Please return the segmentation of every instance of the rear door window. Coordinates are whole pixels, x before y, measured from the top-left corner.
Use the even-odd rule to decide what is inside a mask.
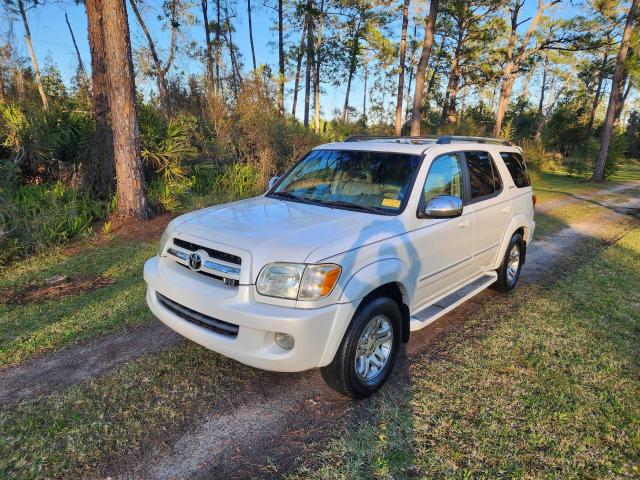
[[[501,156],[510,173],[516,187],[521,188],[527,187],[531,185],[530,178],[524,160],[520,154],[512,152],[501,152]]]
[[[470,195],[472,201],[487,197],[492,195],[501,189],[502,183],[497,170],[488,152],[476,151],[465,152],[465,158],[469,175]]]

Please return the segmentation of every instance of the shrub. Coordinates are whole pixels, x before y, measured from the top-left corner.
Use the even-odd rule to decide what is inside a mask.
[[[72,238],[92,234],[91,223],[105,216],[106,210],[102,203],[92,198],[90,194],[68,186],[59,181],[49,184],[15,186],[8,189],[0,189],[0,264],[4,264],[16,257],[31,253],[46,246],[61,244]]]
[[[540,142],[526,140],[521,143],[523,150],[523,154],[528,166],[532,170],[539,171],[543,170],[550,171],[556,171],[560,169],[562,165],[562,155],[557,152],[551,152],[545,149],[544,145]]]

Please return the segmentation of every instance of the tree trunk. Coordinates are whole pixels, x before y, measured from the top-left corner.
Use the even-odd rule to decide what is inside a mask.
[[[69,21],[67,13],[65,11],[65,19],[68,29],[70,33],[73,45],[77,56],[78,64],[78,68],[84,78],[86,73],[82,59],[79,51],[74,33],[71,25]]]
[[[320,133],[320,87],[321,55],[322,40],[324,13],[323,14],[324,4],[324,0],[321,0],[319,14],[320,12],[315,50],[315,54],[314,85],[314,104],[315,110],[314,114],[315,132]]]
[[[599,74],[597,86],[591,109],[588,126],[587,133],[588,137],[592,135],[596,112],[598,108],[601,99],[603,83],[604,83],[606,65],[609,59],[610,48],[607,48],[604,55]]]
[[[421,132],[422,106],[424,89],[425,77],[428,64],[433,44],[435,23],[438,10],[439,0],[431,0],[430,4],[429,13],[425,21],[425,36],[422,51],[416,71],[415,86],[413,101],[411,136],[419,136]]]
[[[17,67],[15,73],[16,91],[19,103],[24,103],[25,99],[25,88],[24,73],[21,67]]]
[[[257,67],[256,62],[255,50],[253,37],[252,22],[252,15],[251,0],[247,0],[247,8],[248,20],[249,36],[250,44],[252,59],[253,70],[255,71]],[[283,0],[279,0],[280,3]]]
[[[409,117],[409,108],[412,103],[411,99],[412,99],[411,95],[413,79],[413,72],[414,74],[412,63],[413,63],[413,59],[415,55],[415,48],[412,48],[411,56],[410,58],[409,79],[407,85],[406,93],[405,110],[405,122]],[[415,39],[417,35],[417,24],[414,24],[414,31],[413,35]]]
[[[543,67],[543,74],[539,101],[538,110],[536,118],[536,129],[534,139],[539,142],[541,138],[542,128],[544,124],[544,110],[543,112],[544,104],[546,87],[546,83],[548,71],[548,56],[545,56]]]
[[[367,95],[368,73],[369,69],[367,64],[365,64],[364,69],[364,79],[363,100],[363,117],[366,122],[367,110]]]
[[[108,95],[109,85],[106,56],[102,10],[102,0],[86,0],[85,4],[87,16],[88,37],[91,56],[91,68],[92,102],[93,116],[96,123],[96,130],[94,139],[95,151],[89,160],[89,165],[84,180],[98,193],[106,196],[114,190],[115,168],[113,146],[113,137],[110,118],[110,108]]]
[[[109,82],[109,99],[112,111],[118,115],[112,125],[116,170],[118,203],[117,208],[118,214],[125,218],[147,219],[149,215],[147,204],[144,180],[140,155],[140,139],[137,118],[133,67],[128,23],[124,0],[103,0],[102,5],[106,59]]]
[[[349,68],[345,98],[342,115],[342,121],[348,121],[349,99],[352,81],[357,67],[357,56],[359,51],[360,29],[361,23],[359,20],[356,26],[355,24],[354,36],[352,41],[352,45],[350,55]]]
[[[279,67],[278,92],[278,108],[281,115],[284,115],[284,99],[285,77],[285,62],[284,39],[284,35],[283,31],[284,27],[283,16],[284,16],[283,9],[283,0],[278,0],[278,45]]]
[[[228,10],[228,3],[225,1],[224,7],[226,20],[225,22],[226,26],[225,31],[228,36],[224,36],[227,43],[230,55],[232,67],[232,86],[234,93],[234,97],[238,97],[239,86],[242,82],[242,78],[236,56],[235,48],[232,37],[232,27]]]
[[[155,44],[143,19],[136,4],[136,0],[129,0],[129,3],[140,26],[146,38],[149,48],[154,66],[157,84],[159,93],[161,108],[165,118],[171,118],[171,108],[167,83],[163,67],[158,56]],[[172,29],[174,28],[172,20]]]
[[[614,126],[618,125],[623,112],[626,101],[629,95],[630,91],[632,87],[632,79],[625,75],[618,91],[618,98],[614,118]],[[624,87],[626,82],[626,88]]]
[[[30,30],[24,7],[23,0],[17,0],[17,5],[22,19],[25,32],[25,38],[31,61],[34,72],[35,81],[39,92],[44,109],[48,110],[48,99],[45,93],[40,72],[36,55],[32,44]]]
[[[4,74],[4,70],[0,70],[0,103],[4,103],[6,101],[5,92]]]
[[[632,0],[632,3],[627,18],[615,66],[609,102],[601,136],[601,146],[598,159],[596,163],[592,177],[592,181],[602,181],[604,178],[604,171],[613,129],[618,98],[618,90],[625,72],[625,61],[628,53],[630,38],[637,15],[638,5],[639,0]]]
[[[293,93],[292,110],[292,116],[295,117],[296,113],[297,101],[299,89],[300,77],[302,61],[305,49],[304,50],[306,36],[307,24],[307,18],[305,17],[302,28],[301,37],[298,51],[297,55],[296,66],[296,71],[295,76]]]
[[[398,87],[395,116],[395,133],[397,136],[401,136],[402,126],[402,112],[404,88],[405,58],[406,52],[406,42],[409,17],[409,12],[410,0],[404,0],[403,9],[403,16],[400,47],[399,50],[399,68]]]
[[[307,31],[306,54],[306,66],[305,83],[304,118],[303,123],[305,128],[309,128],[310,99],[311,85],[311,74],[314,60],[313,47],[313,22],[311,10],[313,6],[312,0],[307,0],[306,10],[307,8]]]
[[[222,93],[222,80],[220,74],[221,52],[222,47],[221,36],[221,17],[220,0],[216,0],[216,18],[217,20],[214,38],[215,59],[216,87],[217,92],[220,96]]]
[[[205,31],[206,42],[207,60],[207,70],[206,74],[207,82],[207,86],[209,89],[213,88],[215,92],[215,87],[213,69],[213,54],[210,33],[208,14],[208,0],[201,0],[202,11],[203,15],[203,20]]]
[[[464,29],[460,26],[450,72],[445,94],[445,98],[441,115],[440,124],[442,127],[446,123],[455,124],[457,119],[456,112],[456,97],[460,87],[458,83],[460,75],[459,64],[460,66],[460,57],[464,41]]]

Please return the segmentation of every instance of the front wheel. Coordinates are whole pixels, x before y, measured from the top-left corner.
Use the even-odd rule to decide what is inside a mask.
[[[369,396],[380,388],[387,378],[394,366],[400,342],[401,314],[397,303],[389,298],[378,298],[368,303],[356,313],[332,362],[328,365],[320,369],[324,379],[330,387],[342,394],[358,398]]]
[[[511,238],[501,265],[497,270],[498,276],[498,280],[494,285],[496,290],[506,293],[511,291],[516,286],[524,262],[526,250],[526,245],[520,233],[515,233]]]

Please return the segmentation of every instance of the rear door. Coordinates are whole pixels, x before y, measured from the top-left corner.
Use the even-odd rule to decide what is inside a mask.
[[[512,208],[510,196],[504,187],[504,183],[494,160],[488,151],[464,151],[464,164],[467,172],[468,206],[474,217],[473,221],[475,225],[474,235],[473,256],[474,271],[476,274],[494,269],[499,248],[506,229],[511,219]]]

